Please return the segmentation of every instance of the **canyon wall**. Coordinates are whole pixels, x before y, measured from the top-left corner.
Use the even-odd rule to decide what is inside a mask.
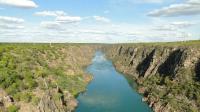
[[[78,104],[75,98],[79,93],[85,91],[87,85],[92,78],[92,76],[85,72],[85,67],[90,64],[97,47],[98,46],[93,45],[77,44],[32,44],[0,44],[0,112],[64,112],[69,112],[73,111]]]
[[[167,112],[171,111],[182,112],[189,112],[193,111],[196,112],[200,110],[200,81],[199,83],[200,77],[200,48],[199,44],[194,44],[188,45],[190,44],[172,43],[167,44],[126,44],[110,45],[103,47],[103,51],[106,53],[107,57],[111,59],[116,67],[117,70],[127,75],[132,77],[138,84],[137,90],[144,96],[143,101],[146,101],[152,109],[156,112]]]

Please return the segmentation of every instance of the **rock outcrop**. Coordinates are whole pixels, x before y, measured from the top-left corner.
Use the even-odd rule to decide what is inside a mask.
[[[70,112],[74,110],[78,103],[76,100],[68,91],[62,92],[62,90],[58,88],[57,91],[46,91],[46,92],[42,98],[41,97],[40,104],[39,102],[37,109],[38,107],[38,112]],[[56,95],[59,94],[58,99],[59,99],[58,101],[53,98],[55,94]]]
[[[120,45],[113,45],[101,48],[106,52],[107,57],[111,59],[116,67],[119,71],[132,77],[138,84],[138,91],[144,95],[144,99],[143,100],[148,102],[149,106],[156,112],[167,112],[172,111],[183,112],[196,111],[200,110],[200,106],[199,103],[200,99],[199,97],[200,93],[200,89],[198,80],[200,80],[200,46],[185,46],[181,45],[177,46],[169,45],[154,45],[149,44],[144,45],[136,44],[129,45],[124,44]]]

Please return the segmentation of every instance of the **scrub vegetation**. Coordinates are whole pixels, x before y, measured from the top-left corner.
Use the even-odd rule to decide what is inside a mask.
[[[84,72],[84,67],[91,63],[90,62],[94,52],[94,47],[90,47],[86,45],[82,44],[45,44],[0,44],[0,104],[1,102],[0,109],[4,111],[14,112],[21,111],[36,111],[37,107],[41,107],[47,104],[43,104],[42,100],[45,95],[49,95],[49,97],[55,97],[57,94],[57,99],[54,100],[55,107],[59,107],[61,106],[66,109],[62,109],[63,111],[70,110],[74,110],[68,108],[75,108],[76,104],[71,105],[73,100],[75,102],[74,97],[79,93],[85,90],[86,86],[92,77]],[[59,102],[62,101],[63,105]],[[51,94],[46,94],[49,92]],[[70,107],[66,107],[70,105]]]

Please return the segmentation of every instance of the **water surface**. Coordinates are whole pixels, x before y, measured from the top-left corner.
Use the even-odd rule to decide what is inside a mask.
[[[123,74],[117,72],[114,67],[111,61],[107,60],[104,55],[103,53],[98,51],[95,56],[93,60],[93,62],[87,69],[88,72],[92,74],[94,78],[90,84],[88,85],[87,90],[86,92],[79,95],[78,98],[79,104],[76,110],[76,112],[151,112],[151,110],[145,102],[142,102],[142,97],[131,87],[126,79],[123,75]]]

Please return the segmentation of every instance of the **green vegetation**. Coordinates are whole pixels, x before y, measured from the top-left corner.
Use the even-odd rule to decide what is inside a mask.
[[[77,76],[78,77],[70,76],[66,77],[68,76],[61,76],[58,78],[58,82],[57,82],[59,86],[63,89],[66,89],[67,90],[75,96],[79,93],[85,90],[85,88],[87,85],[88,84],[84,81],[84,77],[81,75]]]
[[[20,108],[14,105],[12,105],[7,108],[8,112],[18,112],[19,109]]]
[[[57,88],[57,87],[62,89],[62,91],[69,91],[72,95],[76,95],[82,91],[84,91],[88,81],[85,80],[88,75],[85,75],[83,67],[89,64],[90,60],[90,56],[92,59],[92,52],[84,54],[82,53],[89,51],[89,47],[85,45],[77,44],[51,44],[53,45],[45,44],[0,44],[0,89],[3,89],[7,94],[12,96],[15,102],[22,102],[37,105],[42,96],[39,95],[45,93],[45,90],[52,90]],[[8,107],[9,112],[16,112],[19,108],[12,106]]]
[[[145,79],[144,83],[140,84],[139,87],[144,87],[146,88],[146,92],[148,92],[150,98],[157,98],[163,102],[161,103],[169,103],[172,108],[172,110],[170,111],[184,110],[188,112],[191,112],[192,110],[195,112],[199,109],[198,108],[194,106],[191,106],[193,102],[194,103],[199,105],[196,106],[200,106],[199,104],[200,99],[200,83],[198,82],[192,81],[187,83],[177,82],[173,81],[170,77],[166,77],[164,78],[157,75],[149,78]]]

